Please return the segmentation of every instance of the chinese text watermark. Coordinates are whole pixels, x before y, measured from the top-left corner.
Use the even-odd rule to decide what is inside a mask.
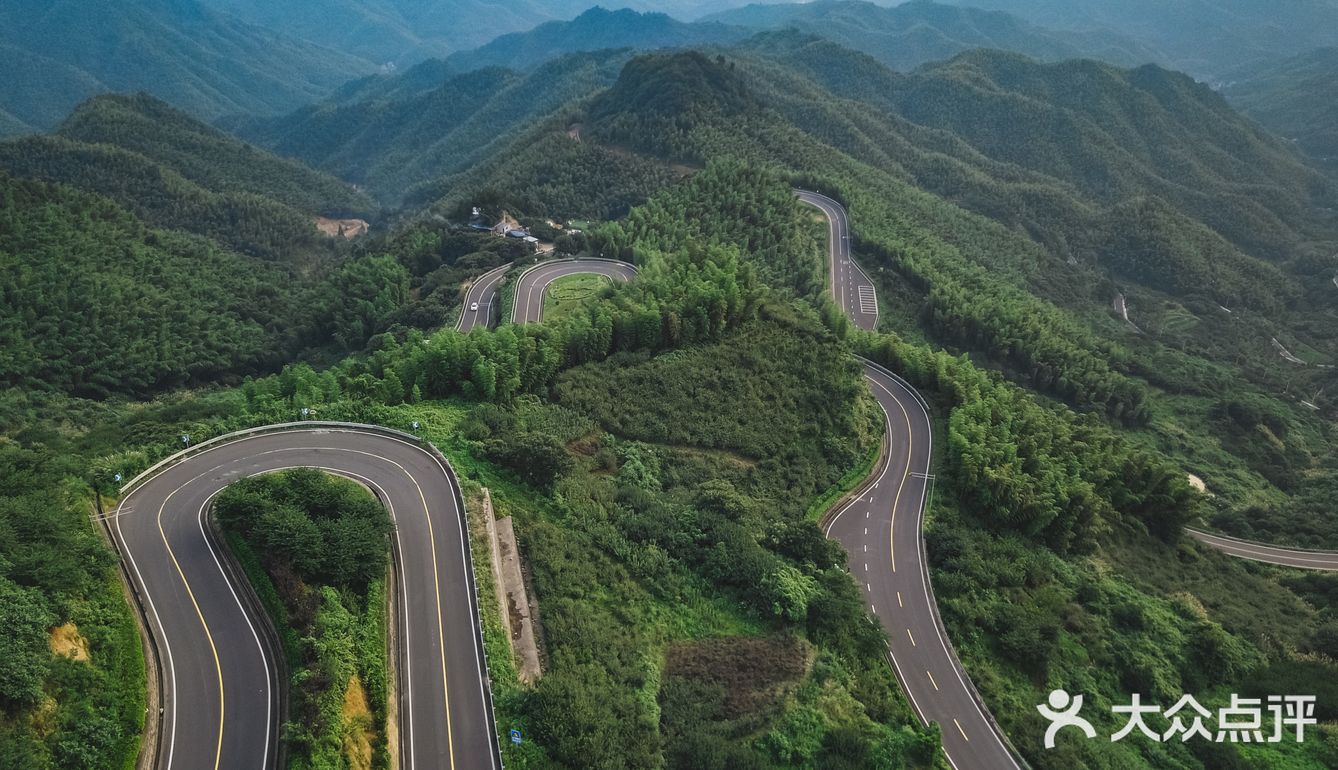
[[[1289,733],[1297,742],[1303,742],[1305,726],[1318,724],[1314,714],[1316,697],[1306,695],[1269,696],[1265,698],[1244,698],[1232,693],[1229,704],[1214,711],[1200,704],[1193,696],[1185,695],[1168,707],[1143,703],[1141,694],[1133,694],[1129,704],[1111,706],[1111,712],[1125,720],[1124,726],[1109,737],[1112,742],[1119,741],[1137,731],[1145,738],[1160,742],[1178,739],[1183,742],[1194,738],[1217,742],[1274,743],[1283,741]],[[1056,735],[1065,728],[1073,728],[1089,739],[1096,737],[1097,732],[1090,722],[1080,715],[1083,705],[1083,694],[1074,695],[1057,688],[1049,694],[1047,704],[1037,705],[1037,710],[1051,723],[1044,734],[1045,748],[1054,748]]]

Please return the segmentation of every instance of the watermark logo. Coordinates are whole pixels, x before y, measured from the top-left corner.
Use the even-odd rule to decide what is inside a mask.
[[[1044,736],[1044,744],[1047,749],[1053,748],[1056,734],[1064,727],[1073,727],[1081,730],[1088,739],[1095,737],[1096,731],[1088,721],[1078,715],[1082,708],[1084,696],[1080,694],[1073,696],[1061,689],[1056,689],[1050,693],[1048,698],[1049,706],[1037,705],[1038,711],[1051,722]]]
[[[1169,707],[1143,703],[1141,694],[1132,694],[1130,704],[1113,705],[1110,712],[1125,719],[1125,725],[1109,737],[1112,742],[1120,741],[1137,731],[1145,738],[1161,743],[1179,738],[1182,743],[1194,738],[1217,742],[1250,743],[1278,743],[1290,732],[1298,743],[1304,741],[1305,727],[1318,724],[1314,714],[1316,697],[1301,695],[1269,696],[1265,699],[1244,698],[1232,693],[1229,704],[1214,711],[1203,705],[1192,696],[1186,694]],[[1065,728],[1076,728],[1088,739],[1096,737],[1096,730],[1081,714],[1084,695],[1074,695],[1057,688],[1048,695],[1048,704],[1040,704],[1035,708],[1051,723],[1043,736],[1046,749],[1054,748],[1056,735]]]

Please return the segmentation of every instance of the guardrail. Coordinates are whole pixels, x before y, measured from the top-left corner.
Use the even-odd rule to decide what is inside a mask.
[[[492,695],[490,666],[483,637],[483,620],[471,549],[468,542],[469,534],[468,518],[458,476],[448,458],[431,442],[412,433],[371,424],[331,421],[296,421],[255,427],[223,434],[177,452],[149,467],[124,484],[119,491],[122,499],[159,474],[202,452],[238,440],[258,435],[317,430],[342,430],[375,433],[402,440],[423,451],[439,465],[448,479],[454,494],[465,544],[464,557],[471,585],[472,611],[475,617],[475,636],[476,655],[483,663],[484,697],[493,725],[489,738],[499,768],[504,768],[497,725],[497,716]],[[161,659],[151,623],[143,605],[140,590],[124,567],[124,544],[113,536],[112,541],[121,553],[123,572],[139,605],[140,614],[154,647],[154,655],[160,694],[162,690]],[[158,743],[150,766],[156,766],[161,749],[161,727],[162,713],[160,709],[159,715]],[[280,656],[283,652],[276,648],[273,653]]]

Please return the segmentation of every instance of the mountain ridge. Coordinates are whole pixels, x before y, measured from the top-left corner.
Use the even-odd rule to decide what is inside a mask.
[[[0,107],[39,130],[53,128],[64,115],[89,96],[103,91],[147,91],[207,121],[229,112],[282,113],[325,95],[343,82],[373,69],[369,62],[275,33],[210,10],[194,0],[158,0],[105,4],[89,0],[11,0],[0,6],[0,59],[17,76],[0,89]]]

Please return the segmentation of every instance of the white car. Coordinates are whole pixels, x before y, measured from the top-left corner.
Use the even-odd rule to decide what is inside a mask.
[[[477,302],[473,302],[470,306],[469,311],[474,312],[478,311],[479,307],[478,303]]]

